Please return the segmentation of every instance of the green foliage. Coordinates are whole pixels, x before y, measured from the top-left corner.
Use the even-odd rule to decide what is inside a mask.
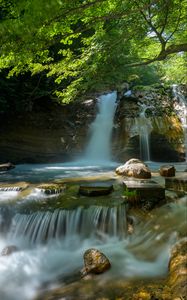
[[[136,200],[138,195],[136,190],[131,190],[131,191],[127,189],[129,188],[126,188],[124,192],[124,196],[127,197],[128,200]]]
[[[180,53],[176,55],[174,55],[172,56],[167,59],[159,66],[160,68],[159,72],[160,74],[161,80],[162,80],[170,84],[174,83],[179,84],[187,84],[187,78],[186,74],[187,66],[187,57],[186,53]]]
[[[5,113],[12,114],[17,114],[25,112],[29,112],[33,110],[33,106],[35,102],[38,98],[45,97],[49,97],[52,92],[50,90],[53,86],[53,82],[50,80],[46,81],[45,76],[41,74],[30,77],[30,74],[20,75],[16,77],[12,77],[8,79],[6,77],[6,72],[2,72],[0,75],[0,91],[1,89],[0,98],[0,115]]]
[[[184,43],[185,39],[185,24],[186,0],[166,0],[156,1],[142,0],[138,1],[104,0],[47,0],[0,0],[0,54],[0,69],[7,69],[9,77],[27,74],[34,76],[41,74],[53,80],[53,87],[46,90],[60,101],[67,103],[87,92],[108,89],[114,89],[121,82],[128,81],[142,84],[159,82],[158,73],[168,80],[170,65],[164,64],[163,71],[160,63],[153,66],[132,68],[128,66],[132,63],[155,58],[167,46]],[[0,101],[6,106],[5,100]]]

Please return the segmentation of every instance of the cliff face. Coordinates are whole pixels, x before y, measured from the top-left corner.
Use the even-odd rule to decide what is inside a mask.
[[[47,103],[38,104],[31,113],[12,117],[8,116],[1,118],[0,131],[0,159],[2,162],[11,161],[15,163],[37,163],[65,161],[71,160],[82,153],[83,150],[88,137],[88,131],[89,125],[95,117],[96,109],[95,100],[90,99],[81,103],[76,103],[63,106],[57,104]]]
[[[62,106],[46,100],[41,100],[37,102],[31,113],[26,113],[23,115],[1,117],[0,122],[0,162],[27,163],[63,162],[75,159],[83,154],[89,138],[89,126],[95,118],[97,112],[96,99],[91,99]],[[112,137],[112,143],[113,159],[117,161],[125,161],[133,157],[141,158],[140,135],[144,126],[147,126],[149,131],[150,153],[150,159],[156,161],[184,161],[185,154],[184,143],[184,135],[182,125],[179,116],[177,115],[176,108],[178,101],[172,94],[171,88],[156,87],[135,87],[131,92],[125,95],[122,91],[118,100],[118,104],[114,122],[114,127]]]
[[[185,161],[184,134],[181,121],[178,114],[179,99],[173,94],[171,88],[165,88],[161,86],[155,87],[147,86],[149,87],[134,87],[131,91],[124,94],[120,97],[116,114],[115,123],[115,128],[113,134],[113,152],[118,160],[123,161],[133,157],[135,157],[143,159],[141,152],[141,145],[140,136],[149,133],[149,141],[150,159],[154,161]],[[186,90],[184,86],[182,92],[185,98]]]

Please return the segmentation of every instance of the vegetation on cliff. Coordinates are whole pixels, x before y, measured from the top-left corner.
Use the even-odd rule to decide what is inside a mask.
[[[22,96],[28,107],[30,99],[47,95],[63,102],[68,103],[84,93],[111,88],[117,88],[123,81],[151,84],[160,80],[184,82],[185,78],[184,64],[187,47],[185,43],[185,14],[187,6],[186,0],[142,0],[138,1],[116,0],[52,0],[48,1],[26,0],[0,0],[0,49],[1,53],[0,62],[1,75],[3,88],[10,85],[16,94],[20,79],[27,83]],[[5,91],[4,98],[0,98],[0,103],[6,112],[8,108]],[[7,81],[6,76],[13,79]]]

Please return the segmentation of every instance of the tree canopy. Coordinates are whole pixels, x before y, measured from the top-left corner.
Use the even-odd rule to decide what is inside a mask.
[[[53,79],[54,83],[51,93],[54,97],[58,97],[64,102],[68,102],[89,90],[99,89],[100,85],[115,87],[118,83],[135,78],[143,73],[160,68],[160,63],[149,67],[150,63],[158,62],[175,57],[172,61],[175,65],[178,58],[184,62],[186,57],[184,53],[187,49],[186,36],[186,22],[187,0],[181,0],[81,0],[0,0],[0,69],[7,71],[8,76],[12,76],[29,73],[33,76],[40,74]],[[183,62],[180,68],[184,68]]]

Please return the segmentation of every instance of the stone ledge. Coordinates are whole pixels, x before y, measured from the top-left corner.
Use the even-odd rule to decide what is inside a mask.
[[[178,191],[182,191],[187,192],[187,176],[183,176],[185,177],[169,178],[165,178],[165,185],[166,189],[169,189]]]
[[[146,205],[148,210],[152,208],[159,202],[164,199],[165,199],[165,189],[156,182],[152,180],[124,180],[123,183],[125,187],[125,192],[124,194],[126,198],[128,203],[132,204],[132,206],[136,206],[135,205],[139,206]]]
[[[113,186],[112,184],[102,183],[89,183],[81,185],[80,184],[79,193],[80,195],[89,196],[99,196],[106,195],[110,194],[113,190]]]

